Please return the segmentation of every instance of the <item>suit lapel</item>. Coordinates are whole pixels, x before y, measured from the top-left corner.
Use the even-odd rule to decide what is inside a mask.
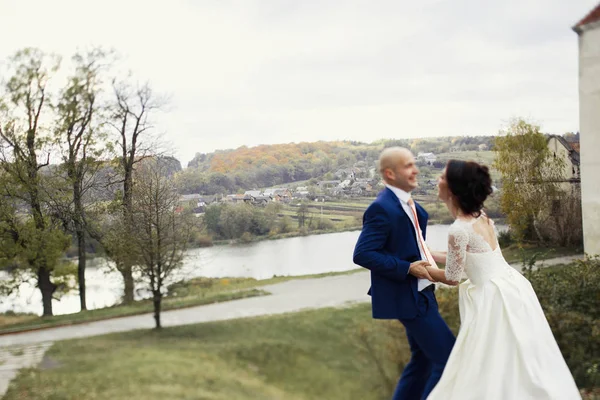
[[[401,203],[401,202],[396,195],[390,189],[386,187],[385,191],[384,196],[386,196],[386,201],[392,202],[394,204],[400,209],[400,212],[406,223],[410,228],[412,235],[411,235],[415,241],[415,244],[417,244],[417,234],[414,226],[410,218]],[[419,208],[417,208],[417,217],[419,221],[419,225],[421,222],[421,215]]]

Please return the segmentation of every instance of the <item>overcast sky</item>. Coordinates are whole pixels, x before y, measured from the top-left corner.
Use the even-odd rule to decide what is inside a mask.
[[[156,90],[171,96],[170,111],[159,118],[158,128],[166,133],[184,166],[196,153],[248,145],[341,139],[368,141],[384,138],[495,134],[510,117],[523,116],[538,121],[546,132],[559,133],[578,130],[577,36],[570,28],[597,4],[598,0],[503,0],[490,2],[478,0],[362,0],[238,0],[139,1],[127,0],[0,0],[0,60],[28,45],[68,57],[79,47],[97,45],[112,47],[124,56],[124,64],[142,79],[148,79]]]

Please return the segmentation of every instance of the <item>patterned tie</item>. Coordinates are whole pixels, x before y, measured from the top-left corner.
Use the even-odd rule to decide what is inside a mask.
[[[433,257],[428,248],[423,237],[422,232],[420,228],[417,216],[415,204],[411,197],[407,202],[410,207],[412,211],[416,227],[418,239],[419,239],[421,246],[426,256],[428,261],[432,267],[438,268]]]

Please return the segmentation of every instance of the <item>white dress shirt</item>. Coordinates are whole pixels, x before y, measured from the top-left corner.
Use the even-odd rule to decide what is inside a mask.
[[[409,199],[411,198],[411,194],[403,190],[396,187],[390,185],[386,183],[385,186],[393,192],[398,198],[403,209],[408,216],[414,227],[416,234],[417,230],[417,222],[416,222],[411,208],[408,204]],[[418,279],[418,290],[420,291],[434,283],[426,279]],[[424,250],[421,245],[421,241],[418,236],[415,236],[416,241],[418,246],[421,257],[421,259],[427,261],[427,257]],[[422,236],[422,229],[421,234]]]

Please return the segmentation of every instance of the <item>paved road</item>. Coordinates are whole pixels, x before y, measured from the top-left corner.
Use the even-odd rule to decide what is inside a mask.
[[[351,274],[311,279],[299,279],[262,287],[272,295],[245,299],[162,312],[162,323],[165,327],[264,315],[278,314],[316,308],[337,307],[371,300],[366,294],[370,283],[368,270]],[[35,331],[0,336],[0,397],[4,394],[9,382],[20,368],[38,365],[45,351],[54,341],[93,336],[117,332],[153,328],[154,322],[151,314],[144,314],[71,326],[59,327]],[[583,256],[563,257],[544,261],[543,266],[565,264]],[[521,268],[517,265],[513,265],[517,269]]]

